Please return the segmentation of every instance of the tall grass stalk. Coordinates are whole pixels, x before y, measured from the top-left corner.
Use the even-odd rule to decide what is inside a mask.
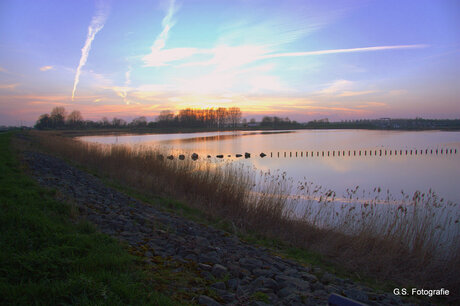
[[[242,231],[256,232],[267,237],[281,240],[291,245],[316,252],[354,272],[388,280],[430,288],[446,288],[454,292],[459,292],[460,255],[458,207],[451,203],[445,204],[432,190],[425,194],[417,193],[412,197],[403,194],[400,199],[393,198],[389,193],[383,194],[380,189],[374,191],[374,199],[357,188],[348,192],[339,200],[334,192],[305,182],[296,187],[297,197],[288,196],[292,191],[293,185],[283,174],[275,177],[266,174],[258,176],[256,172],[225,163],[194,162],[189,159],[181,160],[164,158],[168,153],[141,146],[103,145],[82,142],[36,131],[35,135],[44,149],[81,164],[130,187],[151,195],[161,194],[184,200],[214,217],[225,219]]]

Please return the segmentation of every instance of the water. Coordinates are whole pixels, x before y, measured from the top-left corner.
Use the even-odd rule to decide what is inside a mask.
[[[163,148],[174,153],[176,157],[180,153],[190,154],[195,151],[202,159],[209,155],[213,156],[212,160],[222,162],[214,157],[219,154],[225,155],[224,160],[240,163],[273,173],[284,173],[295,182],[308,181],[325,189],[334,190],[338,196],[344,195],[347,188],[353,189],[357,186],[362,190],[373,191],[377,186],[397,197],[403,190],[405,194],[412,194],[416,191],[426,192],[431,189],[447,201],[460,203],[460,132],[424,131],[411,132],[407,131],[336,130],[335,130],[300,130],[302,131],[262,132],[226,132],[171,134],[111,136],[94,136],[80,137],[85,141],[104,143],[142,144]],[[251,153],[251,159],[235,158],[235,154],[242,154],[246,152]],[[258,155],[262,152],[268,155],[263,158]]]

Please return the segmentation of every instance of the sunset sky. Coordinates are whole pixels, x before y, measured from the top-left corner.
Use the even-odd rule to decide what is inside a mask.
[[[206,0],[146,1],[42,0],[1,0],[0,5],[0,125],[33,125],[40,114],[49,113],[54,106],[63,106],[69,111],[79,109],[85,119],[97,120],[104,116],[109,118],[120,117],[129,121],[134,117],[142,115],[153,121],[161,110],[177,110],[188,107],[240,107],[245,118],[260,118],[264,115],[286,116],[301,122],[328,117],[333,120],[390,117],[395,118],[460,118],[460,1],[430,0],[397,1],[387,0],[328,1]]]

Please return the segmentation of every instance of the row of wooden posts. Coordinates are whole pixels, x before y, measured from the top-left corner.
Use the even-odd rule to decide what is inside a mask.
[[[379,149],[377,150],[348,150],[316,151],[294,152],[295,157],[309,157],[341,156],[345,157],[346,156],[388,156],[396,155],[394,156],[411,155],[422,155],[457,154],[457,149],[433,149],[417,150],[411,149],[399,150],[395,150]],[[276,152],[277,154],[270,153],[270,157],[288,157],[288,153],[289,153],[289,157],[293,157],[293,152],[283,152],[280,155],[280,152]]]
[[[280,158],[281,157],[331,157],[339,156],[337,157],[354,156],[382,156],[425,155],[436,155],[457,154],[457,149],[445,148],[441,149],[431,149],[419,150],[415,149],[393,150],[384,149],[368,150],[343,150],[321,151],[280,152],[269,152],[270,157]],[[247,159],[251,157],[251,153],[247,152],[243,154],[235,154],[235,158],[241,158],[243,157]],[[197,153],[193,153],[191,156],[191,160],[197,160],[199,157]],[[181,160],[185,160],[186,156],[182,154],[177,157]],[[258,155],[262,158],[269,155],[263,152]],[[223,153],[215,156],[217,158],[223,159],[224,157]],[[166,158],[171,160],[175,158],[172,154],[166,157]],[[163,155],[159,155],[160,160],[164,158]],[[211,155],[207,155],[206,158],[211,158]],[[227,157],[232,157],[232,155],[227,155]]]

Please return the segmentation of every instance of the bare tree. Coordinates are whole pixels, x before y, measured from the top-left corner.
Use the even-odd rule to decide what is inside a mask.
[[[114,117],[112,120],[112,126],[117,127],[122,127],[126,126],[127,123],[126,122],[124,119]]]
[[[131,123],[132,126],[139,127],[143,127],[147,126],[147,120],[145,116],[139,116],[141,117],[134,118],[132,122]]]
[[[110,122],[108,118],[104,116],[101,120],[100,123],[103,127],[107,127],[110,126]]]
[[[44,129],[52,127],[52,122],[49,114],[41,114],[35,125],[35,128],[40,129]]]
[[[60,106],[56,107],[54,107],[51,112],[50,117],[53,127],[60,127],[64,126],[66,115],[66,111],[64,107]]]
[[[165,111],[161,111],[159,116],[157,117],[157,121],[173,121],[174,119],[174,113],[172,111],[168,110],[163,110]]]
[[[67,117],[67,124],[72,127],[76,127],[81,126],[83,122],[83,118],[80,111],[76,110],[73,110]]]
[[[235,128],[236,128],[241,121],[242,114],[240,108],[236,107],[230,107],[228,111],[228,115],[230,123],[234,129]]]
[[[228,121],[228,110],[225,108],[224,108],[221,107],[216,110],[217,124],[218,128],[220,128],[225,127],[225,126]]]

